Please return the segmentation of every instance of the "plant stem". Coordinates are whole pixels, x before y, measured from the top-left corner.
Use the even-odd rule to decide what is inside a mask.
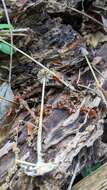
[[[8,25],[10,26],[9,29],[10,33],[11,47],[10,60],[10,64],[9,68],[10,66],[9,71],[9,79],[8,77],[9,84],[11,82],[12,68],[13,54],[13,46],[12,48],[13,44],[13,33],[11,28],[11,24],[9,16],[5,2],[5,0],[2,0],[2,2],[4,9],[7,21]]]
[[[84,55],[90,69],[92,73],[95,80],[97,89],[100,94],[100,95],[102,98],[107,108],[107,102],[101,88],[101,86],[96,76],[94,71],[88,58],[87,55]]]
[[[26,165],[35,167],[37,165],[29,162],[16,159],[16,163],[25,164]]]
[[[43,119],[43,115],[44,101],[45,91],[46,79],[44,76],[43,81],[42,91],[41,106],[40,115],[39,126],[38,130],[37,143],[37,158],[38,156],[37,160],[38,164],[40,162],[42,162],[42,131]]]
[[[94,71],[88,58],[86,55],[84,55],[90,69],[92,73],[94,78],[98,88],[99,86],[100,88],[100,84],[96,76]]]

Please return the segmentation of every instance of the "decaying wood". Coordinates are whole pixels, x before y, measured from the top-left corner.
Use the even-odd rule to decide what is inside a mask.
[[[64,185],[68,184],[69,178],[71,179],[77,163],[78,161],[79,165],[78,174],[86,166],[91,166],[101,159],[103,156],[106,157],[101,149],[101,138],[103,134],[103,120],[106,115],[107,108],[97,87],[91,72],[84,57],[81,52],[81,48],[86,48],[86,43],[80,34],[74,30],[71,24],[64,23],[63,15],[66,14],[66,5],[67,1],[62,0],[62,4],[58,1],[44,0],[33,2],[28,0],[17,2],[15,5],[14,1],[8,2],[10,7],[10,17],[14,25],[18,28],[27,28],[26,36],[18,37],[20,36],[14,38],[14,45],[33,57],[34,59],[29,59],[18,52],[15,53],[13,57],[12,80],[11,84],[14,95],[18,98],[18,102],[14,112],[15,112],[15,120],[12,121],[7,129],[0,133],[0,188],[4,190],[10,189],[15,190],[24,189],[22,190],[43,189],[61,190]],[[41,100],[43,74],[41,65],[48,70],[52,72],[44,72],[47,76],[45,90],[44,104],[43,121],[43,134],[42,139],[43,151],[42,156],[46,164],[47,163],[54,163],[56,167],[46,175],[36,176],[37,150],[37,135],[39,121]],[[107,45],[105,42],[104,46],[98,48],[94,55],[92,53],[89,48],[89,59],[93,66],[100,72],[95,74],[100,82],[101,80],[101,89],[106,101],[107,98],[106,93],[107,89],[105,84],[106,80],[107,66],[106,54],[105,50]],[[0,56],[3,61],[0,72],[1,82],[8,79],[8,57],[0,54]],[[76,1],[70,1],[70,6],[77,8],[82,2],[78,0]],[[29,122],[31,124],[32,130],[28,133]],[[101,57],[98,61],[94,62],[96,57]],[[102,72],[103,77],[98,73]],[[61,81],[66,81],[66,85]],[[70,89],[70,85],[75,88]],[[35,169],[35,173],[32,173],[33,169]],[[54,76],[50,75],[54,72]],[[40,61],[40,64],[35,64]],[[90,0],[89,4],[93,2]],[[3,129],[4,123],[3,122],[2,127]],[[55,13],[61,13],[58,15]],[[7,121],[8,124],[8,116]]]

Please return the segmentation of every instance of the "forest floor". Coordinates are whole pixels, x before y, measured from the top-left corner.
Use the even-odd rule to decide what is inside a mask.
[[[60,1],[54,0],[1,0],[0,5],[0,190],[43,190],[71,190],[72,186],[82,179],[90,174],[97,168],[106,163],[107,159],[107,125],[106,121],[107,115],[107,44],[107,18],[106,14],[107,6],[105,1],[100,2],[96,0],[84,0],[70,1],[64,0]]]

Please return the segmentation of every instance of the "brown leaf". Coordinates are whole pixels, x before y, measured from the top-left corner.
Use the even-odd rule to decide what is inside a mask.
[[[88,45],[90,45],[94,48],[96,48],[98,44],[98,43],[102,43],[107,41],[107,35],[106,35],[101,32],[97,32],[93,34],[90,34],[86,36],[85,37],[86,40]]]

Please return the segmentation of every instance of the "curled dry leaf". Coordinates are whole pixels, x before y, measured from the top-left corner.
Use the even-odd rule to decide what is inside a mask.
[[[91,47],[96,48],[99,43],[102,43],[107,41],[107,35],[103,34],[105,33],[99,32],[97,32],[93,34],[91,33],[86,36],[85,37],[87,44],[93,46]]]

